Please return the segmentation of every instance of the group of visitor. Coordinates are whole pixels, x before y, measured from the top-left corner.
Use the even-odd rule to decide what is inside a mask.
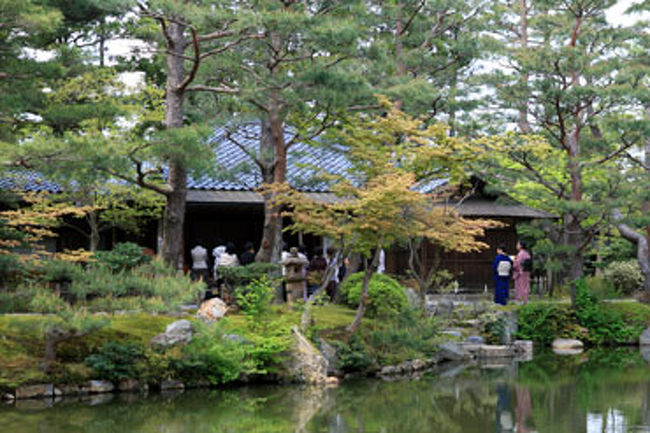
[[[194,280],[200,280],[209,281],[211,277],[216,281],[218,278],[218,268],[245,265],[252,263],[255,259],[255,250],[252,242],[246,242],[243,253],[238,257],[235,246],[233,242],[224,243],[219,241],[216,246],[212,251],[212,267],[209,266],[210,259],[208,251],[199,240],[195,240],[194,246],[190,252],[192,264],[191,265],[191,274]],[[210,273],[209,269],[212,269],[212,273]]]
[[[515,293],[515,301],[524,304],[528,302],[530,287],[530,276],[532,269],[532,256],[528,249],[523,241],[518,241],[516,247],[518,252],[514,258],[510,257],[507,253],[505,246],[500,246],[496,249],[497,253],[492,265],[495,288],[494,302],[501,305],[507,305],[509,297],[509,284],[511,279],[514,279]]]

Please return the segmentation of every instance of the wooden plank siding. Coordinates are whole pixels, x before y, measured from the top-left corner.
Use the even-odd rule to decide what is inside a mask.
[[[487,283],[488,290],[492,288],[492,272],[491,265],[499,245],[504,245],[509,255],[514,255],[517,240],[516,223],[521,221],[511,218],[497,218],[508,225],[501,228],[487,230],[484,237],[480,239],[490,247],[480,252],[469,253],[447,252],[436,251],[438,247],[428,242],[424,242],[419,252],[424,266],[427,270],[434,265],[436,254],[440,253],[440,267],[453,273],[459,284],[460,289],[466,291],[482,291]],[[406,248],[398,247],[392,247],[386,255],[386,268],[388,273],[407,276],[409,272],[408,260],[410,254]]]

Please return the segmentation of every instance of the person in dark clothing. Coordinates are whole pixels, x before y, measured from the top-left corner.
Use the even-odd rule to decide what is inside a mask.
[[[493,267],[493,275],[495,286],[495,291],[494,302],[497,304],[506,305],[509,297],[509,283],[512,273],[513,261],[506,253],[505,246],[499,246],[497,249],[497,254],[493,262],[492,269]]]
[[[244,247],[244,252],[241,254],[240,259],[240,264],[241,266],[245,266],[255,261],[255,253],[254,246],[252,242],[246,242],[246,243]]]
[[[309,296],[315,291],[319,288],[323,281],[324,274],[328,266],[327,261],[323,256],[323,252],[322,248],[317,248],[314,256],[309,263],[307,276],[308,290],[308,294]]]

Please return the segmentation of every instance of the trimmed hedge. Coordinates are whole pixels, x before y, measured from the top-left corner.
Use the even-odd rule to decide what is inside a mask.
[[[371,279],[368,290],[369,302],[367,311],[370,316],[377,315],[395,314],[404,310],[408,305],[408,298],[402,286],[395,279],[383,274],[374,274]],[[352,308],[356,308],[359,304],[364,276],[364,272],[359,272],[349,276],[339,288],[342,298],[346,304]]]

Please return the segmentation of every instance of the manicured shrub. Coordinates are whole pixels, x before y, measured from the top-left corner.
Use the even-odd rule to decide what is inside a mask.
[[[183,303],[196,300],[205,287],[204,282],[193,282],[188,276],[168,271],[154,269],[150,263],[128,270],[114,272],[108,266],[99,264],[87,268],[71,283],[69,291],[77,302],[88,302],[91,307],[107,310],[124,309],[140,309],[153,312],[162,312],[175,310]],[[135,308],[124,308],[130,306]]]
[[[578,324],[588,329],[587,339],[590,343],[597,344],[621,344],[630,343],[633,339],[635,334],[633,329],[624,322],[622,314],[613,308],[609,308],[601,302],[596,299],[594,295],[590,293],[589,288],[585,279],[581,279],[575,282],[576,286],[576,294],[575,313]]]
[[[83,269],[81,265],[77,263],[60,260],[47,260],[42,269],[42,280],[49,282],[69,282],[78,278],[83,273]]]
[[[404,310],[408,305],[408,298],[402,286],[395,279],[383,274],[373,274],[368,289],[369,303],[367,313],[372,316],[377,315],[395,314]],[[342,299],[352,308],[356,308],[359,304],[364,274],[363,272],[359,272],[352,275],[341,285],[340,290]]]
[[[19,291],[13,292],[4,292],[0,291],[0,314],[13,313],[28,312],[31,299],[31,296],[27,293]]]
[[[98,379],[104,379],[116,382],[123,379],[134,378],[138,378],[140,371],[138,365],[144,356],[144,350],[142,346],[134,343],[129,343],[107,342],[102,346],[98,352],[87,357],[83,362],[91,368]]]
[[[96,253],[96,257],[99,263],[105,265],[110,269],[114,271],[118,271],[131,269],[135,267],[149,262],[151,258],[144,254],[144,249],[135,243],[127,242],[116,244],[114,248],[109,251],[100,251]]]
[[[630,294],[642,287],[643,281],[643,276],[636,260],[630,260],[626,261],[613,262],[603,270],[603,278],[615,287],[619,291],[624,294]]]
[[[549,345],[554,339],[565,337],[567,338],[572,337],[580,338],[576,334],[575,322],[570,307],[567,305],[548,303],[530,303],[522,306],[519,310],[519,317],[517,337],[521,339],[533,340],[544,345]]]
[[[280,274],[281,266],[271,263],[261,263],[255,262],[245,266],[224,267],[218,268],[219,277],[223,278],[228,285],[233,288],[244,287],[263,277],[267,277],[270,283],[274,285],[279,278]]]

